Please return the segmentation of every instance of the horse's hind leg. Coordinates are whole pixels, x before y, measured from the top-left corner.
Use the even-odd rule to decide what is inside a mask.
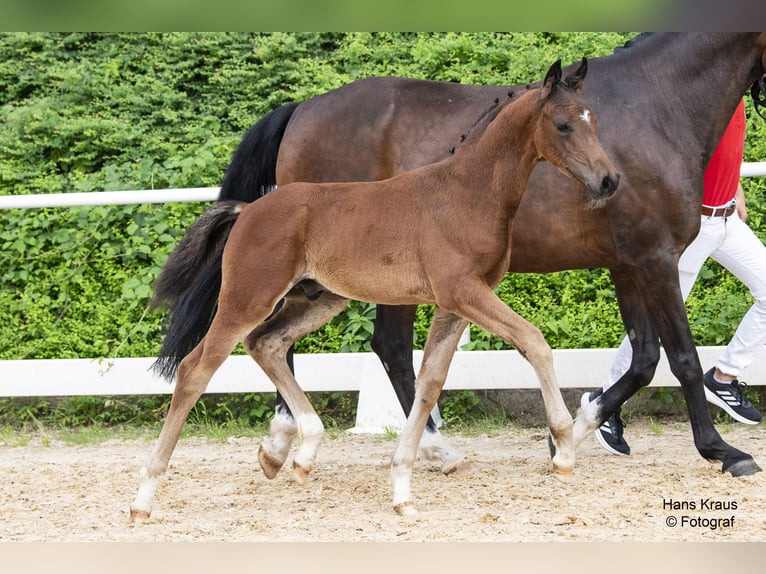
[[[298,338],[317,329],[345,308],[348,300],[326,291],[312,301],[300,295],[288,296],[282,309],[270,320],[260,325],[248,335],[245,341],[245,347],[248,352],[270,378],[284,398],[293,414],[301,444],[294,458],[294,475],[300,483],[304,483],[312,467],[323,432],[323,425],[295,378],[285,359],[287,351]],[[259,461],[266,477],[274,478],[286,460],[292,438],[290,434],[290,442],[275,442],[272,437],[264,441],[259,451]]]
[[[417,306],[393,306],[377,305],[375,327],[371,343],[372,349],[378,356],[390,380],[399,402],[406,416],[410,413],[414,401],[415,391],[415,377],[412,352],[413,345],[412,330]],[[442,472],[447,475],[457,471],[464,472],[472,469],[472,463],[465,458],[465,454],[445,440],[439,432],[431,416],[429,416],[419,447],[418,454],[423,459],[440,462],[442,468]]]
[[[412,470],[423,431],[430,414],[436,403],[443,387],[452,358],[461,335],[467,323],[464,319],[436,307],[425,348],[422,364],[415,385],[415,399],[411,410],[400,435],[397,446],[392,457],[391,468],[391,476],[394,493],[393,504],[397,513],[405,515],[416,513],[411,497],[411,482]]]
[[[221,321],[214,320],[206,336],[191,353],[184,358],[179,367],[177,381],[172,397],[170,407],[161,432],[150,458],[140,471],[140,486],[136,497],[130,508],[131,521],[140,522],[149,518],[155,493],[168,466],[169,461],[189,412],[206,388],[213,374],[229,355],[239,341],[249,329],[238,329]]]
[[[265,439],[259,450],[259,460],[262,469],[267,478],[272,479],[276,476],[286,459],[298,429],[296,422],[289,407],[281,393],[277,392],[276,399],[275,411],[269,426],[269,437]],[[293,347],[289,348],[286,354],[286,362],[289,369],[294,375]]]

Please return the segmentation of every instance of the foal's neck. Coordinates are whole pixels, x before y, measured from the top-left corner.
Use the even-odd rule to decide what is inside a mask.
[[[506,209],[513,209],[518,205],[539,156],[534,140],[534,133],[537,127],[540,110],[537,104],[538,90],[532,90],[522,95],[519,99],[508,104],[487,127],[478,139],[465,147],[453,159],[457,167],[470,175],[470,186],[486,196],[487,203]]]

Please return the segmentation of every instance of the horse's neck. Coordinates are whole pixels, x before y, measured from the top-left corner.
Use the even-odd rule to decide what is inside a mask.
[[[765,48],[763,35],[752,33],[720,34],[659,34],[641,41],[632,48],[602,59],[597,63],[592,62],[591,72],[602,73],[612,81],[625,83],[624,90],[634,85],[634,94],[626,94],[627,98],[647,98],[657,110],[680,121],[671,123],[676,128],[673,138],[687,139],[691,146],[702,146],[701,153],[705,162],[709,159],[739,102],[751,84],[758,79],[756,64]]]

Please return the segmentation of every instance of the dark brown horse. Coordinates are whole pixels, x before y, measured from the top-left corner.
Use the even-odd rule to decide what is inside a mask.
[[[294,476],[303,483],[311,469],[323,431],[322,423],[285,363],[284,356],[295,341],[342,311],[350,298],[389,305],[436,304],[436,309],[420,372],[415,403],[392,460],[395,508],[404,514],[415,510],[410,500],[410,477],[421,435],[442,388],[460,334],[469,320],[511,343],[531,362],[540,380],[552,438],[554,470],[569,475],[575,462],[571,420],[556,382],[551,351],[539,330],[509,309],[492,291],[505,275],[511,256],[511,224],[535,164],[543,159],[586,186],[589,197],[599,202],[613,195],[620,179],[597,138],[594,116],[579,94],[588,65],[584,59],[580,69],[562,82],[560,61],[551,66],[541,87],[516,99],[477,137],[448,159],[378,182],[321,184],[295,183],[281,187],[256,203],[220,203],[201,216],[166,264],[163,274],[173,275],[191,259],[201,260],[218,249],[222,239],[215,231],[235,221],[223,249],[221,286],[217,312],[205,337],[180,364],[169,412],[153,455],[142,470],[142,483],[130,514],[135,520],[148,517],[158,479],[165,471],[185,420],[214,373],[240,341],[272,380],[294,414],[302,442],[294,460]],[[313,300],[289,295],[299,283],[309,282],[322,290]],[[287,301],[272,319],[265,321],[282,298]],[[585,197],[576,186],[572,192],[584,203]],[[267,455],[260,460],[265,469],[271,462]]]
[[[575,184],[544,164],[534,171],[514,225],[510,271],[541,273],[580,268],[607,267],[611,271],[624,324],[633,344],[632,366],[622,379],[591,404],[575,426],[575,442],[582,440],[593,419],[601,423],[654,376],[662,340],[672,371],[682,386],[698,451],[707,459],[722,461],[723,470],[740,477],[760,470],[750,456],[725,443],[712,424],[702,388],[702,372],[678,285],[677,259],[698,231],[703,171],[737,103],[766,68],[766,33],[684,33],[650,35],[609,56],[590,60],[588,93],[594,111],[599,117],[601,139],[623,177],[621,193],[604,209],[587,209],[573,191]],[[353,83],[307,101],[277,108],[251,128],[236,151],[222,186],[221,198],[251,201],[279,185],[295,181],[376,180],[445,158],[468,130],[480,131],[514,93],[513,99],[528,87],[473,86],[396,78],[372,78]],[[412,368],[412,328],[415,306],[378,306],[373,342],[407,414],[414,398],[414,374]],[[214,261],[186,280],[158,286],[157,297],[174,302],[172,314],[184,315],[186,307],[200,305],[213,310],[221,271]],[[171,375],[180,360],[204,335],[210,319],[186,327],[184,336],[167,337],[158,364]],[[272,424],[273,439],[263,445],[284,461],[297,427],[286,408],[279,406]],[[441,460],[446,473],[461,463],[462,454],[443,441],[430,421],[423,442],[435,447],[431,455]]]

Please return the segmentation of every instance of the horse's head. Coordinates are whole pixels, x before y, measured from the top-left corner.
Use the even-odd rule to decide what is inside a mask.
[[[587,61],[584,57],[581,64],[576,72],[562,80],[562,72],[560,60],[554,63],[547,73],[539,94],[539,103],[542,107],[542,112],[535,131],[535,143],[538,154],[565,174],[578,180],[586,186],[591,197],[596,200],[610,198],[615,192],[620,178],[598,139],[594,115],[581,95],[584,80],[587,70]]]

